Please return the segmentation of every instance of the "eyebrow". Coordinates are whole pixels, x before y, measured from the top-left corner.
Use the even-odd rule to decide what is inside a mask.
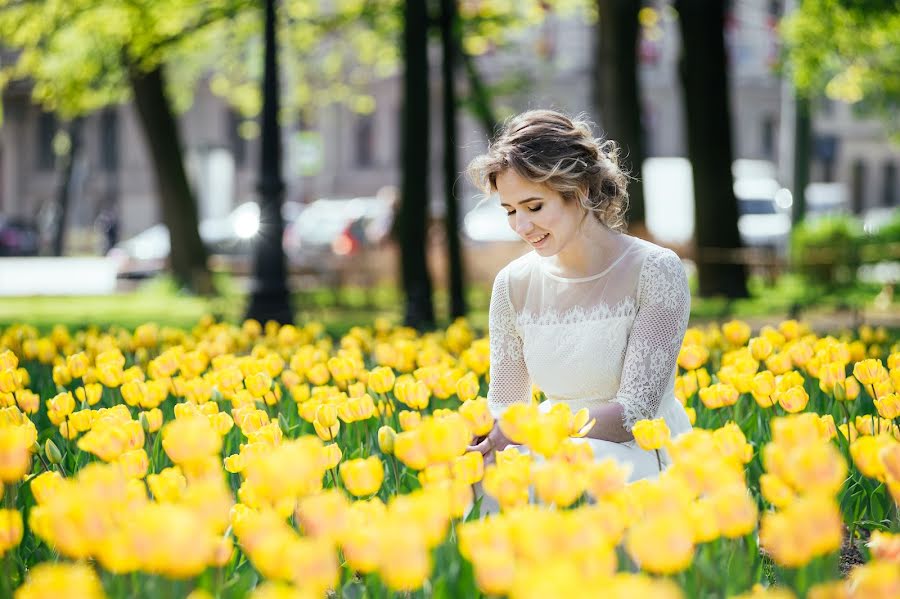
[[[543,198],[538,196],[534,196],[525,199],[518,202],[518,205],[523,205],[535,201],[543,200]],[[502,207],[510,207],[510,204],[500,202]]]

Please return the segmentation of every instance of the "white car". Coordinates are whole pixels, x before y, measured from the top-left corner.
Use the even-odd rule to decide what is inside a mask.
[[[781,252],[786,251],[791,229],[791,216],[790,211],[792,200],[789,191],[781,187],[775,179],[769,178],[735,179],[734,190],[738,211],[738,229],[744,247],[770,247]]]

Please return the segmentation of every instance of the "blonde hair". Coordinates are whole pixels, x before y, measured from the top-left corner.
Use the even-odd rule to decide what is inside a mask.
[[[626,228],[625,216],[628,205],[627,181],[629,175],[618,165],[619,147],[613,140],[594,139],[591,122],[582,116],[572,118],[554,110],[531,110],[510,118],[499,134],[490,144],[487,152],[470,161],[467,171],[470,180],[485,194],[496,192],[496,177],[510,167],[528,181],[544,184],[556,191],[567,201],[575,200],[609,229],[624,232]]]

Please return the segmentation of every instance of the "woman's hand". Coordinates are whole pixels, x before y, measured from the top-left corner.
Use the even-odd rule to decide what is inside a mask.
[[[495,422],[494,426],[490,432],[482,438],[475,440],[474,444],[467,447],[467,451],[478,451],[483,455],[486,461],[492,461],[492,457],[494,452],[502,450],[513,443],[502,433],[499,423]]]

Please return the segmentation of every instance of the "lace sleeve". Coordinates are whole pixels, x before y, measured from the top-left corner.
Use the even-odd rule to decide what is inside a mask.
[[[684,268],[677,256],[671,251],[663,250],[652,254],[646,258],[642,267],[638,289],[638,308],[627,345],[619,390],[614,400],[624,407],[623,422],[625,429],[630,431],[636,421],[655,416],[666,388],[673,380],[677,358],[687,326],[690,307],[690,294]]]
[[[502,269],[495,279],[491,298],[489,314],[490,362],[490,381],[488,393],[488,403],[491,412],[497,419],[510,404],[528,401],[531,390],[531,380],[524,361],[522,340],[517,328],[515,313],[509,297],[509,275],[507,269]]]

